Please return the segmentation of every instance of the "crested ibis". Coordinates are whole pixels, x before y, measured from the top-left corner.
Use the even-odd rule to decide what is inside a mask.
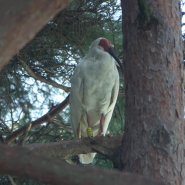
[[[76,138],[91,136],[98,136],[106,133],[115,105],[117,99],[119,88],[119,74],[116,65],[119,65],[123,75],[123,69],[122,65],[111,46],[111,42],[104,38],[97,38],[91,45],[89,50],[87,54],[76,67],[73,76],[71,80],[71,88],[69,101],[70,103],[70,109],[71,123],[74,134]],[[94,157],[96,153],[90,153],[86,154],[80,154],[79,157],[81,163],[87,164],[92,162]]]

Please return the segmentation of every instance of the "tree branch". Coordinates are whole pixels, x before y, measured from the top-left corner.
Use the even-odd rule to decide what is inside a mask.
[[[70,126],[61,124],[56,122],[55,120],[54,120],[49,123],[56,125],[65,129],[73,130],[72,129]]]
[[[10,175],[7,175],[8,178],[11,183],[11,185],[16,185],[13,179]]]
[[[32,125],[30,130],[31,130],[40,125],[43,123],[50,121],[64,109],[69,103],[69,94],[64,101],[57,106],[52,110],[47,113],[43,116],[32,122]],[[28,124],[31,124],[29,123],[27,124],[13,132],[4,139],[4,143],[7,144],[9,144],[14,140],[25,132],[28,127]]]
[[[22,48],[26,43],[32,39],[35,35],[42,27],[44,25],[61,10],[67,6],[67,4],[71,2],[71,0],[39,0],[41,1],[35,0],[16,0],[18,1],[10,0],[6,1],[0,0],[0,25],[3,29],[0,30],[0,71],[14,54],[18,52],[18,50]]]
[[[27,127],[24,133],[23,132],[23,137],[21,141],[20,142],[20,146],[24,146],[27,135],[31,128],[32,124],[33,123],[29,123],[28,125],[27,123]]]
[[[125,94],[123,93],[119,93],[118,96],[123,97],[125,97]]]
[[[26,62],[21,59],[20,58],[19,56],[17,57],[18,59],[21,63],[26,72],[32,77],[36,80],[38,80],[45,83],[49,85],[53,85],[51,86],[64,90],[65,92],[69,92],[70,91],[70,87],[62,86],[64,85],[59,84],[52,80],[51,79],[47,80],[44,78],[35,74],[29,67],[26,63]]]
[[[57,159],[53,159],[49,157],[33,152],[24,148],[16,147],[12,147],[4,145],[0,145],[0,173],[3,174],[15,175],[21,178],[28,178],[39,182],[52,184],[53,185],[59,185],[63,184],[68,185],[84,185],[88,184],[95,185],[110,185],[114,184],[121,185],[149,185],[147,184],[154,185],[164,185],[164,183],[155,181],[138,175],[107,170],[103,170],[90,166],[71,165],[67,163]]]
[[[120,135],[117,135],[111,137],[107,136],[93,137],[88,137],[80,139],[76,139],[67,141],[56,142],[50,143],[36,143],[25,145],[24,147],[32,151],[36,151],[53,157],[62,158],[66,158],[69,156],[80,154],[84,154],[93,152],[97,152],[105,156],[110,159],[111,159],[112,156],[116,147],[121,146],[122,137],[124,136]]]

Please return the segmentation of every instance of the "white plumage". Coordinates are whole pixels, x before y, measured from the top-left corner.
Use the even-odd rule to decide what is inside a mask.
[[[69,101],[70,101],[70,108],[71,122],[74,134],[78,138],[87,137],[87,132],[86,130],[88,126],[87,115],[90,117],[91,121],[90,123],[92,128],[93,136],[101,135],[100,120],[103,115],[104,120],[103,129],[103,134],[105,134],[107,130],[113,111],[117,99],[119,87],[119,76],[114,58],[109,54],[107,50],[110,45],[110,41],[103,38],[99,38],[92,43],[89,50],[87,54],[76,67],[72,78],[71,85],[71,89]],[[90,153],[88,154],[80,154],[79,156],[81,163],[91,163],[96,153]]]

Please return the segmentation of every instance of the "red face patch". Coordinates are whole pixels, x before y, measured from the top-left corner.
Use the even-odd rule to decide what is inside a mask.
[[[108,39],[102,38],[99,43],[99,47],[100,45],[103,49],[104,47],[104,51],[108,52],[108,48],[111,44],[111,43]]]

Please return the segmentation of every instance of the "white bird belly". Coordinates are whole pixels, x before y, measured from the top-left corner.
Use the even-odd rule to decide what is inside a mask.
[[[115,84],[116,80],[118,76],[118,73],[115,65],[110,67],[113,67],[105,70],[107,70],[106,74],[100,70],[101,71],[96,71],[96,73],[92,73],[87,77],[86,78],[84,82],[84,96],[83,103],[85,107],[86,111],[89,115],[91,119],[91,123],[94,127],[97,123],[98,125],[102,114],[105,115],[107,114],[109,106],[110,106],[112,90]],[[85,114],[84,119],[86,119],[86,115]]]

